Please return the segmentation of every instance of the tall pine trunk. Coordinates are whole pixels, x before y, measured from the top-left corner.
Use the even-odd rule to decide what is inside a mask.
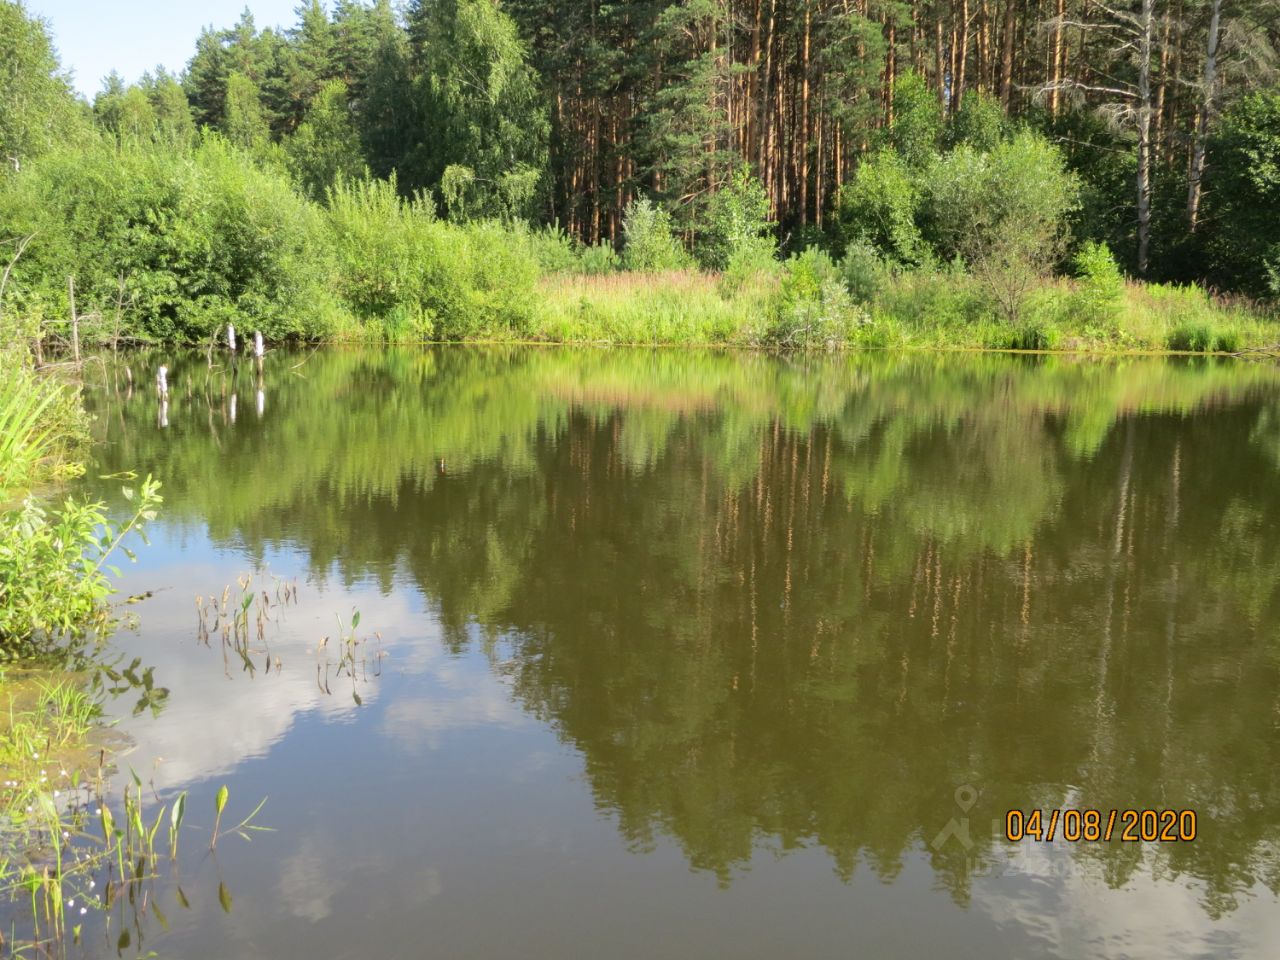
[[[1195,123],[1193,147],[1189,175],[1187,210],[1190,229],[1193,233],[1197,228],[1202,190],[1202,180],[1205,167],[1207,131],[1213,106],[1216,81],[1217,61],[1220,27],[1221,0],[1212,0],[1211,15],[1208,33],[1201,100]]]
[[[1142,0],[1142,8],[1139,39],[1139,65],[1137,119],[1138,139],[1137,203],[1138,231],[1137,271],[1141,275],[1146,275],[1149,266],[1151,218],[1151,135],[1152,109],[1151,73],[1154,9],[1154,0]]]

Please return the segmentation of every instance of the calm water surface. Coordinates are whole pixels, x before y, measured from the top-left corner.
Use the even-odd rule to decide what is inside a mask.
[[[879,354],[824,360],[679,352],[460,349],[271,353],[264,372],[206,369],[203,356],[132,356],[139,384],[167,361],[173,395],[163,412],[150,390],[96,389],[95,475],[133,468],[163,480],[164,512],[123,589],[155,592],[114,646],[150,666],[171,695],[157,714],[133,715],[129,696],[109,705],[137,746],[125,760],[166,799],[190,790],[189,821],[206,830],[217,785],[229,784],[234,815],[269,797],[259,820],[276,831],[182,858],[183,908],[168,881],[157,890],[169,928],[144,917],[128,949],[182,958],[1011,957],[1275,957],[1280,938],[1280,371],[1246,363]],[[1010,807],[1195,809],[1199,835],[1192,843],[1008,843],[1002,831]],[[249,572],[265,590],[297,580],[298,603],[281,608],[245,661],[198,636],[195,597],[215,595]],[[356,679],[338,665],[339,637],[359,610]],[[112,940],[88,934],[89,953],[114,954]],[[106,497],[120,482],[88,482]]]

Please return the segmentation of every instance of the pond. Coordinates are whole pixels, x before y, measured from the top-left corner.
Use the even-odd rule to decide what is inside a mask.
[[[112,646],[152,668],[168,699],[135,715],[131,696],[107,704],[136,747],[119,760],[163,800],[189,790],[189,820],[208,829],[217,786],[230,786],[229,818],[268,798],[257,820],[274,831],[189,852],[156,896],[166,923],[142,917],[128,949],[184,958],[434,956],[453,958],[1259,956],[1280,939],[1280,369],[1237,361],[907,354],[798,358],[680,351],[466,348],[275,351],[262,372],[199,355],[131,355],[132,391],[118,366],[90,396],[98,433],[87,488],[118,501],[118,470],[155,473],[166,503],[121,590],[150,594]],[[1008,811],[1194,810],[1194,840],[1008,841]],[[197,609],[240,594],[248,574],[271,612],[238,650]],[[159,362],[168,363],[171,398],[163,410],[149,385]],[[89,931],[89,953],[115,949]]]

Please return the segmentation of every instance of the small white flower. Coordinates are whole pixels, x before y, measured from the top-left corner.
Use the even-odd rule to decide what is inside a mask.
[[[73,907],[75,906],[75,902],[73,898],[69,899],[67,903],[68,907]]]
[[[83,915],[87,912],[87,908],[83,907],[81,907],[79,911],[80,914]]]
[[[90,879],[88,885],[90,889],[93,889],[96,885],[94,880]]]

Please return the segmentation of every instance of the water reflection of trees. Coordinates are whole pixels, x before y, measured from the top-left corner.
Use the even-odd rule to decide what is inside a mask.
[[[875,356],[825,362],[660,353],[421,351],[319,353],[298,372],[268,371],[268,415],[218,429],[208,401],[182,397],[183,365],[176,363],[169,428],[156,430],[145,400],[103,396],[104,467],[157,464],[173,511],[258,551],[278,542],[305,547],[317,573],[413,579],[437,608],[452,643],[467,643],[471,625],[514,642],[519,655],[506,663],[520,700],[582,752],[596,799],[637,847],[661,833],[677,838],[691,863],[728,879],[762,841],[782,849],[819,843],[846,877],[862,864],[886,879],[956,815],[955,786],[973,782],[983,793],[970,815],[975,847],[931,850],[937,872],[963,897],[972,871],[1001,850],[990,824],[1011,806],[1195,807],[1202,837],[1186,845],[1080,847],[1116,885],[1149,868],[1203,879],[1211,911],[1229,910],[1235,892],[1258,881],[1280,890],[1277,856],[1280,682],[1275,622],[1280,563],[1272,371],[1254,366]]]

